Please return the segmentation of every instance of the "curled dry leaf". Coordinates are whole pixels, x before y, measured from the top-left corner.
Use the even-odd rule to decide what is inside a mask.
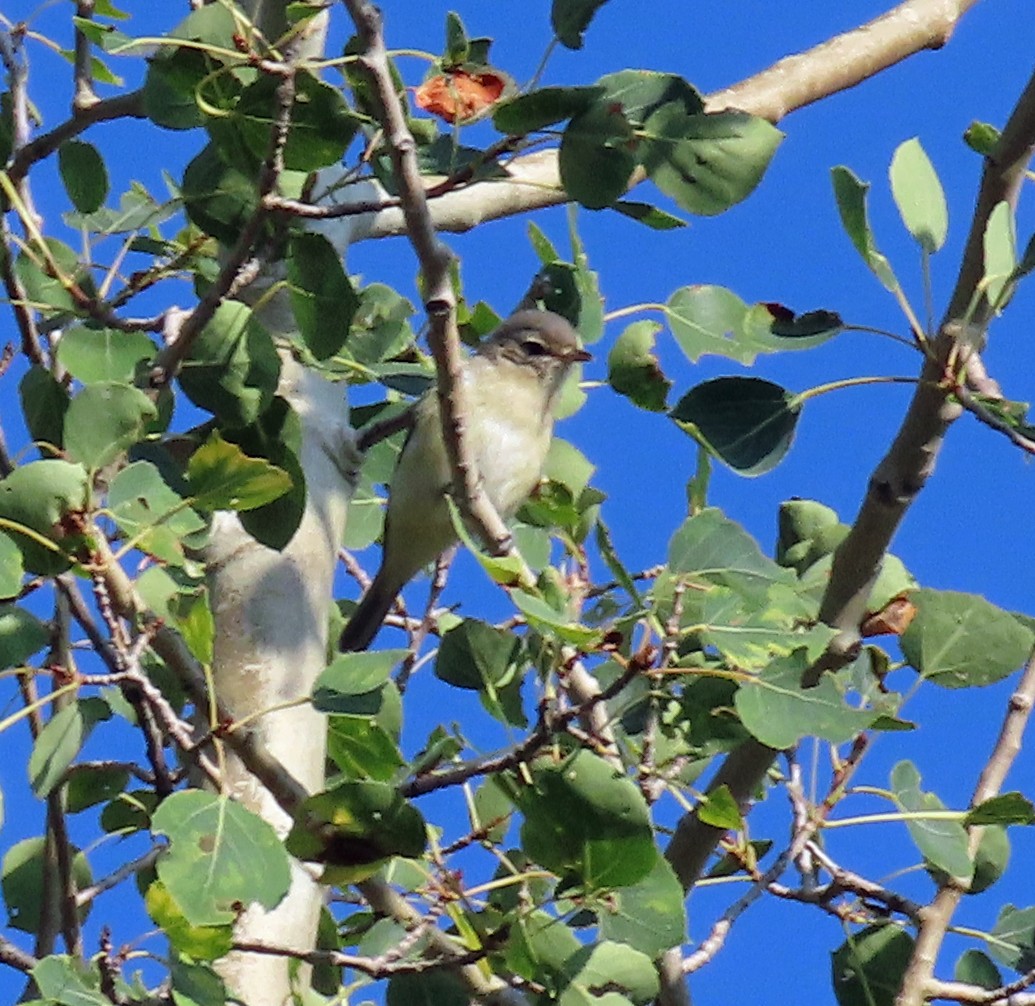
[[[908,627],[917,613],[917,607],[905,596],[898,596],[889,601],[880,611],[869,614],[860,627],[861,635],[865,638],[880,635],[891,635],[900,636]]]
[[[417,106],[451,124],[466,124],[482,116],[498,101],[513,92],[514,86],[512,80],[500,71],[488,67],[475,70],[456,69],[434,75],[415,89],[414,99]]]

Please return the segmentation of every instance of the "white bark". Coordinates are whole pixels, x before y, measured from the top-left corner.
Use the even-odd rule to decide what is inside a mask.
[[[235,720],[257,716],[264,744],[311,793],[323,788],[326,720],[306,702],[314,680],[326,665],[328,611],[336,562],[351,486],[345,475],[358,465],[342,389],[287,359],[280,390],[300,415],[303,427],[302,463],[308,496],[305,516],[294,538],[281,553],[261,545],[246,533],[232,514],[218,514],[207,556],[212,608],[215,621],[214,672],[216,691]],[[291,892],[272,913],[250,908],[236,928],[235,938],[301,950],[312,949],[322,897],[321,888],[309,872],[295,863]],[[220,971],[235,995],[250,1006],[279,1006],[289,1000],[288,961],[283,957],[235,954],[223,961]],[[232,757],[228,757],[225,776],[229,793],[285,835],[291,823],[263,786]]]

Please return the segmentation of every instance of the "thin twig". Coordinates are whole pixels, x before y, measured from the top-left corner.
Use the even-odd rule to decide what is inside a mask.
[[[941,886],[935,898],[922,914],[912,957],[904,975],[900,992],[896,1000],[897,1006],[920,1006],[929,996],[928,987],[933,977],[933,971],[952,916],[966,891],[949,877]],[[1035,705],[1035,649],[1029,658],[1017,687],[1011,695],[998,738],[976,784],[970,806],[976,806],[998,794],[1020,750],[1024,733]],[[969,850],[971,857],[975,854],[983,829],[971,827],[969,831]]]
[[[76,897],[76,904],[80,908],[90,904],[102,894],[114,888],[123,882],[152,867],[164,850],[164,846],[155,846],[143,854],[124,864],[114,871],[91,885],[79,891]]]

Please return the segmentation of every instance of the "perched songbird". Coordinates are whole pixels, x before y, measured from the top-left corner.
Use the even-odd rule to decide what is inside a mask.
[[[506,320],[464,361],[463,376],[469,412],[464,430],[465,443],[476,463],[485,491],[503,520],[511,518],[539,482],[552,437],[553,411],[560,388],[572,365],[591,358],[578,344],[576,333],[563,317],[547,311],[520,310]],[[344,651],[363,650],[371,643],[399,591],[418,572],[457,540],[446,501],[452,478],[441,429],[437,394],[432,389],[416,404],[413,423],[390,484],[381,568],[341,635],[340,648]]]

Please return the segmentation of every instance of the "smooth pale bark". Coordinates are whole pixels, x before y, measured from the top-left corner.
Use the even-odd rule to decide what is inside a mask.
[[[312,793],[323,787],[326,750],[326,720],[306,702],[314,680],[326,665],[327,629],[333,578],[357,461],[343,386],[326,380],[285,354],[279,392],[299,415],[303,430],[301,459],[308,499],[303,522],[287,547],[279,552],[262,546],[248,535],[233,514],[218,514],[206,556],[215,629],[213,673],[216,692],[234,719],[258,722],[265,747]],[[234,931],[237,940],[302,950],[312,949],[324,893],[316,877],[296,862],[289,894],[275,910],[265,913],[254,906],[244,913]],[[291,1000],[293,962],[282,956],[234,953],[220,962],[219,970],[232,996],[249,1006],[281,1006]],[[227,792],[285,835],[291,822],[262,785],[227,752],[225,776]],[[270,38],[278,37],[283,27],[283,0],[254,0],[245,6]],[[289,305],[280,294],[260,314],[265,325],[277,336],[295,327]],[[295,55],[319,55],[323,50],[326,19],[323,15],[310,23],[310,33],[296,44]],[[336,246],[347,247],[350,223],[341,220],[334,229]],[[295,987],[308,985],[308,968],[299,969]],[[260,280],[247,299],[257,298],[264,283]]]

